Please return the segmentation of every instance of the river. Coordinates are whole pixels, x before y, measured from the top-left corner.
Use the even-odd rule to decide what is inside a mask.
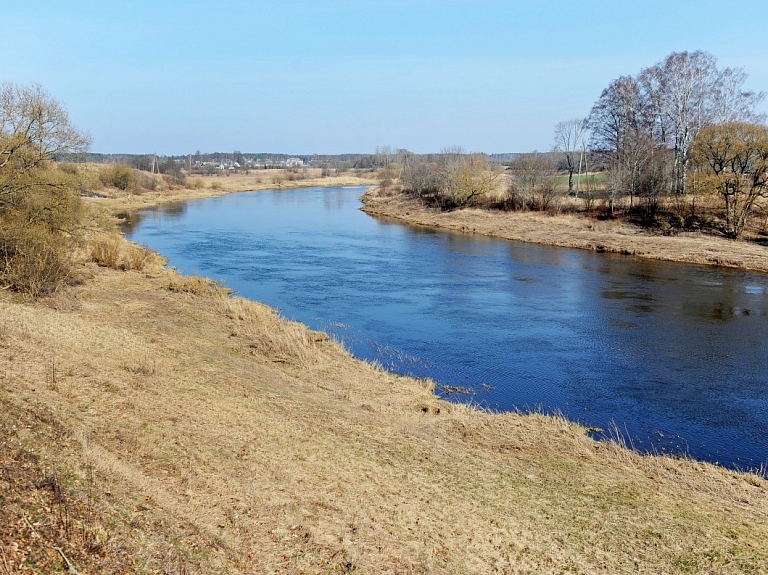
[[[488,409],[557,412],[583,424],[623,438],[639,450],[678,453],[740,469],[758,469],[768,458],[768,275],[536,245],[409,226],[374,218],[359,211],[362,188],[312,188],[295,190],[251,192],[177,204],[138,214],[126,231],[128,238],[160,252],[181,272],[216,278],[243,296],[268,303],[286,316],[333,335],[358,357],[377,361],[394,372],[433,378],[438,384],[438,393],[453,401],[469,402]]]

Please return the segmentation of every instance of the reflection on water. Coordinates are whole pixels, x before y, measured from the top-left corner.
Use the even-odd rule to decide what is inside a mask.
[[[164,204],[159,206],[150,211],[139,211],[122,213],[117,216],[120,221],[121,230],[126,234],[130,235],[134,229],[138,228],[146,217],[151,216],[155,217],[160,216],[171,218],[171,219],[181,217],[186,213],[188,206],[188,202],[172,202],[174,203]],[[212,198],[212,201],[218,198]]]
[[[557,410],[592,427],[625,429],[639,449],[682,452],[732,466],[755,467],[768,459],[768,389],[764,378],[768,362],[768,275],[673,264],[449,233],[370,217],[358,211],[360,190],[338,188],[239,194],[164,207],[131,222],[130,238],[160,251],[180,270],[220,279],[243,295],[269,303],[290,317],[337,335],[357,356],[377,360],[394,371],[435,378],[439,392],[456,401],[472,401],[494,410],[525,409]],[[471,395],[451,393],[458,388],[471,388]]]

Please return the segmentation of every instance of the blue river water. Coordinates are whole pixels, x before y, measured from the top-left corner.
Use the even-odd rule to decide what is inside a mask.
[[[300,190],[249,192],[167,206],[135,215],[126,236],[165,255],[178,270],[219,280],[241,295],[270,304],[288,317],[333,334],[356,356],[377,361],[394,372],[430,377],[438,383],[438,393],[453,401],[469,402],[488,409],[556,412],[608,434],[619,433],[639,450],[680,453],[739,469],[758,469],[768,458],[768,275],[542,246],[415,227],[374,218],[359,211],[361,188],[309,188]]]

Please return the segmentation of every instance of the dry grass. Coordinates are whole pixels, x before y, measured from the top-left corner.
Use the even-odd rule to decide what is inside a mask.
[[[350,357],[340,346],[298,324],[285,322],[266,306],[232,297],[210,280],[180,277],[171,270],[148,274],[87,265],[89,281],[36,304],[0,301],[0,399],[8,442],[35,455],[38,466],[54,473],[70,501],[82,501],[84,533],[99,533],[99,545],[65,548],[79,568],[120,557],[129,573],[765,573],[768,569],[768,484],[762,479],[695,462],[662,457],[641,457],[616,445],[593,442],[580,427],[560,418],[517,414],[491,415],[435,399],[431,383],[394,376]],[[13,532],[0,530],[5,557],[19,563],[33,552],[12,544]],[[48,514],[41,505],[33,519],[43,525]],[[50,385],[52,364],[56,365],[56,386]],[[9,494],[0,475],[0,498]]]
[[[275,310],[265,305],[240,298],[219,298],[218,303],[222,312],[232,320],[231,336],[242,339],[248,353],[261,358],[268,358],[270,362],[294,365],[305,368],[322,364],[325,356],[320,351],[320,345],[329,342],[328,334],[313,331],[300,323],[282,319]]]
[[[137,185],[124,190],[114,187],[105,187],[102,181],[102,173],[111,167],[95,164],[78,164],[78,168],[87,188],[96,192],[95,196],[87,198],[90,202],[113,213],[135,210],[190,199],[219,196],[232,192],[262,190],[276,188],[283,189],[318,186],[322,187],[376,185],[375,173],[369,177],[362,177],[352,174],[339,176],[321,177],[321,168],[311,168],[296,174],[287,170],[255,170],[248,173],[208,176],[192,176],[188,178],[185,186],[171,185],[163,177],[134,170],[139,181]]]
[[[90,241],[91,251],[90,260],[101,266],[127,271],[132,270],[159,271],[165,263],[164,259],[156,253],[148,249],[126,241],[120,236],[116,234],[103,234]]]
[[[562,214],[554,215],[537,212],[501,212],[478,209],[467,209],[445,212],[425,208],[416,201],[401,196],[383,197],[373,191],[364,195],[365,211],[372,215],[397,219],[409,223],[527,242],[637,256],[650,259],[723,266],[768,272],[768,259],[765,246],[755,241],[745,240],[737,241],[699,233],[682,233],[676,236],[659,235],[634,225],[616,220],[600,220],[581,215]]]

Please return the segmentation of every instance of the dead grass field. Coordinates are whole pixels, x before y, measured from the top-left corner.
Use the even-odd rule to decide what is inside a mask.
[[[158,256],[137,257],[135,247],[108,238],[92,253],[113,268],[85,262],[78,267],[78,283],[48,299],[29,304],[0,291],[0,572],[66,572],[65,557],[82,573],[768,573],[768,482],[753,474],[739,474],[711,465],[666,457],[641,457],[617,445],[594,442],[580,427],[559,418],[514,414],[492,415],[435,399],[430,382],[394,376],[353,358],[324,335],[283,320],[265,305],[233,297],[209,280],[183,277],[164,269]]]
[[[248,172],[228,175],[200,176],[189,176],[184,187],[164,184],[161,177],[153,176],[158,183],[156,190],[121,190],[109,187],[98,189],[98,196],[91,199],[94,204],[102,206],[112,212],[131,211],[163,204],[192,199],[219,196],[234,192],[273,189],[288,189],[300,187],[371,186],[379,184],[372,173],[370,178],[351,173],[322,177],[320,168],[308,168],[294,173],[284,169],[256,170]],[[80,167],[83,171],[95,173],[105,168],[99,165],[91,164]],[[146,178],[152,178],[151,174],[141,173]],[[94,187],[99,188],[99,184],[95,183]]]
[[[466,209],[444,212],[424,207],[416,200],[399,195],[387,197],[379,196],[375,190],[364,195],[364,211],[372,215],[396,219],[408,223],[527,242],[636,256],[651,259],[730,267],[768,272],[768,248],[753,239],[733,240],[697,232],[668,236],[656,234],[635,225],[615,220],[604,220],[568,214],[551,215],[539,212],[491,212],[480,209]]]

